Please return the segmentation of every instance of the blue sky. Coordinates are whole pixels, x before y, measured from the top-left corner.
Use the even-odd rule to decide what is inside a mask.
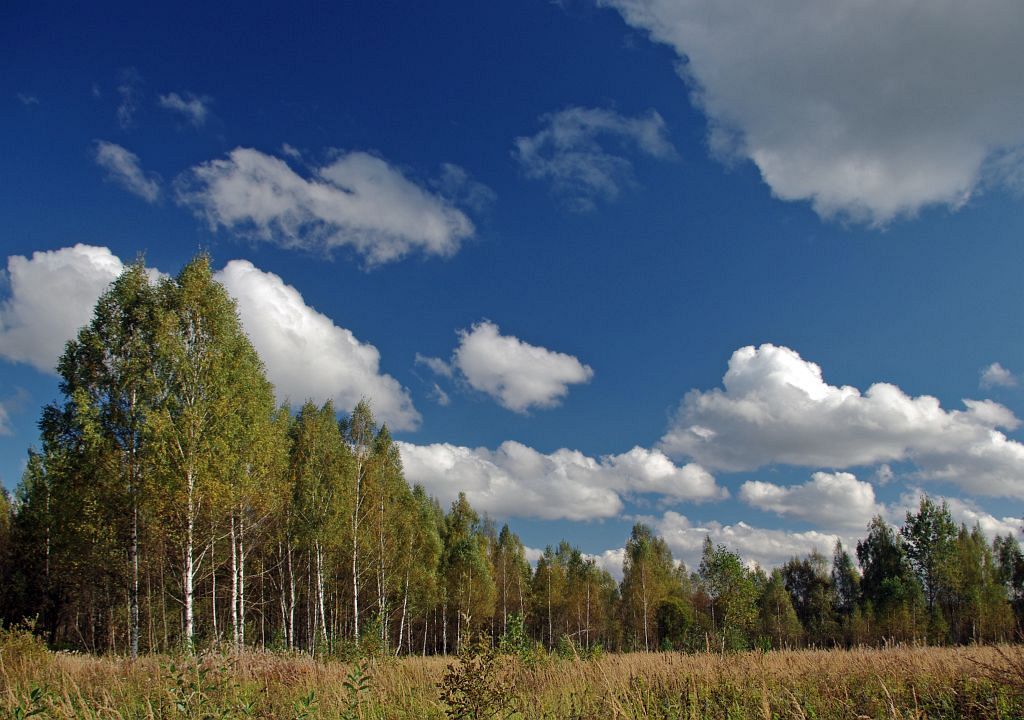
[[[562,2],[252,6],[248,4],[90,7],[14,2],[0,25],[0,130],[8,140],[0,183],[0,259],[6,267],[0,300],[0,479],[14,488],[42,405],[57,397],[51,363],[105,283],[140,252],[156,271],[175,273],[198,249],[209,249],[282,396],[351,403],[364,393],[399,433],[408,474],[445,499],[459,487],[536,549],[565,537],[614,566],[632,521],[641,516],[665,534],[677,555],[691,562],[705,531],[767,565],[857,534],[874,511],[897,519],[920,490],[949,498],[958,518],[997,533],[1019,528],[1024,510],[1020,327],[1024,173],[1024,85],[1019,78],[1024,12],[1015,0],[987,0],[985,10],[845,0],[824,9],[809,0],[787,0],[783,13],[739,0],[583,0]]]

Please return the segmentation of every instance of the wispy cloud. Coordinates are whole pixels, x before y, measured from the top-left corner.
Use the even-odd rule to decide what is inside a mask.
[[[95,162],[106,171],[108,178],[130,192],[150,203],[156,202],[160,196],[160,179],[158,175],[143,171],[139,157],[122,146],[106,141],[96,141],[95,152]]]
[[[121,71],[120,81],[117,87],[117,93],[120,99],[116,112],[119,125],[123,129],[128,129],[134,126],[138,103],[140,87],[142,83],[142,77],[136,69],[129,68]]]
[[[191,93],[180,94],[173,92],[159,96],[158,104],[161,108],[166,109],[180,115],[196,128],[204,125],[208,117],[211,98],[204,96],[197,96]]]
[[[633,165],[627,155],[639,153],[662,160],[675,157],[676,152],[668,137],[666,126],[660,115],[654,111],[639,117],[627,117],[607,109],[572,107],[541,117],[542,129],[534,135],[515,138],[514,155],[528,177],[549,182],[553,190],[572,210],[585,211],[594,209],[598,200],[611,201],[616,199],[623,188],[634,183]]]

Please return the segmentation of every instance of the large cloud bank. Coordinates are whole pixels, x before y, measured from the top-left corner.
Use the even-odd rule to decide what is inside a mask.
[[[679,70],[691,89],[694,102],[707,114],[711,128],[710,143],[716,153],[753,160],[775,195],[786,200],[809,200],[821,216],[843,215],[879,225],[933,203],[957,208],[988,181],[1007,182],[1022,175],[1024,136],[1024,87],[1019,72],[1024,63],[1024,6],[1017,0],[983,0],[973,3],[872,0],[786,0],[770,3],[753,0],[598,0],[619,11],[627,23],[674,49],[680,59]]]
[[[950,481],[973,493],[996,496],[1024,495],[1024,445],[1006,437],[1000,428],[1015,429],[1020,423],[1010,410],[990,400],[964,400],[965,410],[944,410],[936,398],[929,396],[911,397],[893,384],[876,383],[863,392],[851,386],[833,386],[824,381],[820,367],[788,348],[769,345],[743,347],[732,354],[722,387],[706,391],[693,390],[684,397],[675,419],[661,441],[661,447],[671,455],[688,456],[707,467],[722,470],[748,470],[776,463],[837,469],[906,460],[918,465],[917,479]]]
[[[561,449],[547,455],[515,441],[505,441],[496,450],[463,447],[444,443],[425,445],[399,443],[406,477],[411,483],[419,483],[443,502],[450,502],[462,491],[476,509],[500,517],[530,517],[548,519],[588,520],[613,517],[622,512],[624,495],[653,494],[671,501],[701,502],[722,499],[728,495],[705,469],[693,464],[676,465],[660,452],[637,447],[626,453],[596,459],[574,450]]]

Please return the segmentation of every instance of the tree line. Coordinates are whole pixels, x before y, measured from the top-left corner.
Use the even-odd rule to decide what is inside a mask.
[[[954,524],[947,506],[925,497],[898,529],[875,517],[852,555],[838,543],[830,559],[815,551],[768,573],[706,538],[699,566],[689,572],[648,525],[636,524],[626,545],[621,583],[567,541],[547,548],[532,568],[518,535],[475,512],[463,493],[447,508],[404,478],[399,451],[386,426],[378,426],[365,401],[341,417],[333,405],[278,406],[259,358],[242,329],[234,303],[213,277],[207,256],[198,256],[175,277],[152,283],[141,261],[129,267],[97,302],[92,320],[67,345],[58,365],[61,399],[42,410],[39,450],[32,450],[14,498],[0,491],[0,618],[5,623],[28,621],[55,647],[128,655],[220,645],[338,655],[356,651],[430,655],[457,651],[471,634],[574,651],[829,646],[905,641],[959,643],[1010,640],[1024,617],[1024,557],[1013,534],[987,541],[980,529]]]

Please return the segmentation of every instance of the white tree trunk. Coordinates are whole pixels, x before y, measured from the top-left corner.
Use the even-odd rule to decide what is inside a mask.
[[[186,542],[184,556],[183,581],[184,609],[184,643],[187,651],[192,653],[194,637],[194,623],[193,590],[195,569],[194,564],[194,512],[194,479],[190,471],[186,473],[187,493]]]
[[[239,586],[238,579],[239,575],[238,564],[238,542],[236,533],[235,516],[232,512],[230,523],[231,565],[232,582],[231,585],[231,605],[232,639],[235,645],[236,651],[241,651],[241,645],[239,639],[239,619],[238,615],[239,597]]]
[[[240,515],[239,520],[239,560],[238,583],[238,628],[237,633],[239,652],[245,647],[246,598],[246,555],[244,533],[244,517]]]
[[[325,608],[324,592],[323,569],[323,556],[321,543],[318,539],[315,543],[316,557],[316,573],[317,591],[318,609],[320,617],[320,633],[321,639],[325,644],[328,642],[327,623]]]
[[[409,570],[407,569],[405,578],[403,602],[399,632],[398,637],[398,642],[396,646],[396,657],[400,654],[403,635],[405,630],[409,588]]]

